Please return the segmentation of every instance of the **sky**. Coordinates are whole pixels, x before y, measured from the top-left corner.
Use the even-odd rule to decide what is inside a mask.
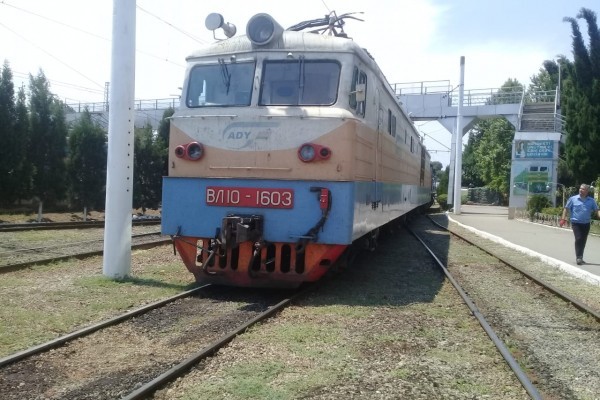
[[[360,46],[366,48],[376,60],[390,83],[444,81],[454,87],[458,85],[460,76],[460,57],[465,56],[465,90],[498,88],[510,77],[528,86],[531,76],[538,74],[544,60],[554,59],[561,54],[572,60],[572,44],[570,24],[563,22],[563,17],[576,17],[582,6],[600,13],[599,0],[373,0],[369,2],[354,0],[305,0],[301,1],[265,0],[258,2],[243,0],[136,0],[136,69],[135,98],[141,100],[175,97],[179,95],[185,69],[185,57],[201,46],[215,41],[213,33],[205,28],[204,19],[211,12],[222,13],[226,21],[236,25],[238,34],[245,34],[245,25],[252,15],[265,12],[271,15],[285,28],[302,21],[322,17],[332,11],[339,13],[363,12],[355,15],[365,21],[348,21],[344,29]],[[111,44],[113,0],[0,0],[0,58],[10,64],[16,88],[41,70],[49,81],[51,91],[65,102],[102,102],[106,85],[111,76]],[[434,161],[440,161],[445,167],[449,162],[450,133],[434,121],[419,127]],[[587,39],[587,26],[584,20],[579,20],[582,33]]]

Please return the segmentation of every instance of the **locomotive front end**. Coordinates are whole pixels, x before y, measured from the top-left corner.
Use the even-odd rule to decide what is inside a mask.
[[[328,53],[309,51],[298,44],[303,42],[302,32],[285,32],[268,14],[258,14],[249,21],[245,35],[223,40],[190,56],[180,107],[171,120],[169,156],[169,176],[164,178],[163,195],[162,232],[172,236],[176,248],[186,266],[198,281],[240,286],[277,287],[294,287],[306,282],[317,280],[326,273],[352,241],[353,186],[348,178],[350,170],[344,155],[353,147],[345,132],[348,114],[335,108],[342,64]],[[206,26],[217,27],[224,24],[223,19],[213,16]]]

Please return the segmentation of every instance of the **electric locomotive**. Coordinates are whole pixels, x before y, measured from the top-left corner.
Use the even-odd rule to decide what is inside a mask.
[[[371,248],[382,226],[432,202],[430,158],[414,126],[397,100],[389,84],[370,54],[347,36],[343,29],[345,20],[357,18],[351,14],[338,15],[332,13],[324,18],[304,22],[284,30],[269,14],[257,14],[248,21],[245,35],[237,35],[235,26],[225,22],[221,14],[210,14],[205,25],[214,32],[221,27],[227,37],[192,53],[188,58],[180,106],[171,119],[169,151],[169,175],[163,179],[162,233],[170,235],[185,265],[198,281],[237,286],[292,287],[319,279],[354,242],[365,241]]]

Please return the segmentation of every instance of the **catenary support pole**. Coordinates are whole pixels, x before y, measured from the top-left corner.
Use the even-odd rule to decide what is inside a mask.
[[[460,72],[459,95],[457,110],[456,144],[455,149],[456,154],[455,158],[454,189],[454,200],[453,204],[454,210],[454,214],[461,214],[461,197],[462,175],[462,151],[463,129],[462,107],[464,99],[464,79],[465,57],[461,55],[460,64]]]
[[[136,15],[136,0],[113,0],[112,58],[111,63],[111,78],[109,98],[108,156],[107,161],[106,198],[104,244],[103,275],[112,278],[122,278],[129,275],[131,267],[132,201],[133,179],[134,131],[135,49]]]

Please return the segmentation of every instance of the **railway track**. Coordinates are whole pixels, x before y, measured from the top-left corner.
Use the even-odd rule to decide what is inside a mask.
[[[306,295],[313,287],[308,286],[294,293],[217,288],[207,285],[140,308],[20,352],[0,360],[0,391],[6,400],[13,399],[54,397],[74,399],[106,398],[139,399],[148,397],[155,391],[183,374],[190,368],[208,357],[253,325],[270,317],[284,308],[297,298]],[[103,376],[103,364],[112,363],[120,358],[120,351],[125,347],[129,348],[128,357],[135,357],[135,370],[126,370],[108,377]],[[158,351],[156,347],[164,347],[165,342],[171,344],[165,353]],[[152,342],[162,342],[161,346],[154,346]],[[81,381],[90,381],[88,386]],[[132,345],[137,349],[131,353]]]
[[[85,241],[69,241],[59,242],[46,246],[24,247],[9,248],[4,245],[0,247],[0,274],[28,268],[34,265],[46,264],[72,258],[84,258],[103,254],[103,238],[93,238]],[[166,238],[159,232],[151,232],[147,233],[141,233],[132,235],[132,249],[138,249],[149,248],[172,242],[170,238]]]
[[[597,365],[600,360],[600,351],[596,350],[600,334],[600,321],[598,310],[573,295],[569,294],[529,272],[514,262],[448,228],[447,224],[442,224],[430,218],[429,226],[423,224],[415,235],[429,251],[471,310],[532,399],[553,398],[594,398],[589,396],[600,391],[600,382],[589,377],[589,365]],[[463,263],[456,263],[448,250],[452,246],[459,246],[464,254],[473,253]],[[441,233],[448,235],[447,240],[440,240]],[[478,248],[477,252],[468,248]],[[566,329],[570,335],[564,334]]]
[[[80,221],[78,222],[44,222],[20,223],[16,224],[0,223],[0,232],[16,232],[34,230],[51,230],[74,229],[80,229],[103,228],[105,221]],[[135,226],[157,225],[161,224],[161,218],[152,218],[150,219],[132,219],[132,225]]]
[[[272,382],[278,388],[288,384],[295,398],[304,397],[349,398],[360,392],[363,397],[400,398],[535,398],[523,389],[472,315],[427,254],[408,233],[401,231],[390,237],[382,237],[378,250],[357,256],[357,264],[321,286],[314,296],[306,297],[277,317],[277,321],[255,327],[213,357],[216,348],[208,345],[222,343],[247,329],[245,324],[287,297],[250,297],[251,290],[209,289],[181,299],[113,326],[108,326],[83,338],[70,340],[38,355],[28,355],[17,362],[0,367],[0,398],[84,399],[143,398],[194,398],[194,393],[228,393],[248,373],[266,385]],[[507,268],[498,260],[438,227],[423,217],[411,222],[413,229],[432,249],[470,296],[499,339],[505,342],[516,362],[525,368],[525,375],[544,398],[594,398],[595,344],[587,346],[598,332],[596,320],[541,289],[529,279]],[[588,375],[565,378],[563,369],[585,371]],[[65,313],[73,308],[67,301],[54,307]],[[272,376],[266,375],[270,368],[260,369],[261,365],[276,365]],[[174,375],[186,374],[171,385]],[[583,360],[579,365],[574,362],[575,354]],[[18,288],[7,285],[9,292]],[[61,275],[51,278],[61,282]],[[520,311],[516,317],[509,313]]]

